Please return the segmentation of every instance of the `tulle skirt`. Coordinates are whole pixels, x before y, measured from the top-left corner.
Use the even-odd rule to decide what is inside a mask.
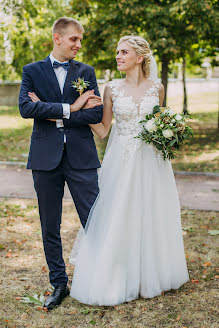
[[[185,258],[180,215],[180,206],[174,177],[170,161],[164,161],[155,149],[139,140],[124,136],[120,136],[115,132],[113,139],[105,155],[99,174],[99,180],[100,192],[91,210],[85,230],[80,229],[71,257],[70,262],[74,263],[75,251],[77,254],[70,296],[83,303],[94,305],[114,305],[133,300],[139,297],[146,298],[151,298],[171,289],[177,289],[189,279]]]

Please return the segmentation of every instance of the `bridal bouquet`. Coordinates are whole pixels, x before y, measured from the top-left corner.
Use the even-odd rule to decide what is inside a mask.
[[[186,119],[192,117],[188,114],[178,114],[174,111],[168,107],[163,107],[156,105],[153,110],[153,114],[148,114],[145,116],[145,120],[139,121],[143,129],[136,138],[142,139],[145,143],[153,144],[158,150],[162,152],[163,159],[171,159],[175,158],[175,149],[179,149],[185,140],[192,136],[193,134],[192,128],[191,128],[185,124]]]

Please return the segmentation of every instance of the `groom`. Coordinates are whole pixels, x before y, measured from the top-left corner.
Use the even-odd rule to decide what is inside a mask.
[[[62,255],[62,246],[60,234],[60,229],[62,210],[62,203],[65,181],[67,183],[76,207],[81,223],[85,227],[89,212],[99,191],[98,185],[97,170],[100,165],[92,133],[89,124],[97,124],[102,120],[103,109],[93,67],[73,60],[81,46],[84,30],[82,26],[77,20],[63,16],[53,24],[53,39],[54,47],[52,53],[43,60],[24,66],[23,71],[21,88],[19,98],[19,105],[20,113],[23,118],[33,118],[34,122],[27,168],[32,170],[34,185],[37,194],[42,231],[44,249],[49,271],[50,282],[55,288],[53,294],[45,301],[45,306],[49,310],[60,304],[65,296],[69,295],[69,289],[67,285],[68,278],[65,269],[65,265]],[[80,97],[77,90],[71,87],[71,81],[77,81],[79,77],[91,83],[84,94]],[[41,100],[34,103],[29,97],[33,91]]]

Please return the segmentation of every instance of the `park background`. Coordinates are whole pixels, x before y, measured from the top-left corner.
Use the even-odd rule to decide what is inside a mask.
[[[219,142],[218,138],[219,126],[219,83],[218,50],[219,30],[218,17],[219,9],[217,1],[191,0],[105,0],[101,1],[87,0],[61,1],[53,0],[1,0],[0,25],[0,147],[1,174],[12,163],[16,171],[22,171],[27,158],[33,121],[20,118],[18,107],[18,96],[23,65],[45,58],[52,50],[51,30],[54,20],[62,16],[74,17],[83,23],[85,32],[81,50],[75,59],[95,66],[99,87],[102,95],[106,81],[122,77],[116,69],[116,46],[120,37],[127,34],[136,34],[145,37],[150,44],[158,64],[159,77],[166,89],[165,104],[179,112],[188,112],[193,116],[188,124],[194,129],[194,137],[185,145],[172,162],[175,173],[181,173],[184,179],[191,178],[196,174],[202,178],[207,177],[218,181],[219,165]],[[218,211],[215,207],[210,211],[182,207],[182,221],[186,256],[191,280],[177,291],[168,292],[159,297],[149,300],[139,300],[114,307],[95,307],[85,306],[70,298],[65,301],[65,307],[61,307],[51,313],[45,313],[35,301],[31,304],[22,303],[22,297],[50,293],[48,282],[48,272],[42,248],[40,227],[35,199],[1,197],[0,202],[1,231],[0,250],[2,264],[0,282],[3,287],[0,296],[0,319],[1,327],[110,327],[185,327],[212,328],[217,327],[217,316],[215,307],[216,289],[219,272],[217,265],[217,246],[216,248]],[[68,257],[79,226],[79,222],[72,202],[65,199],[62,228],[63,248],[69,274],[71,279],[73,268],[68,262]],[[99,157],[103,158],[107,138],[102,141],[95,136]],[[219,189],[215,188],[212,192],[218,194]]]

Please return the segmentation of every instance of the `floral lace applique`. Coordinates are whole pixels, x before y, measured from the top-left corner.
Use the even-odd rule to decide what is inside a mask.
[[[114,115],[116,123],[116,137],[122,136],[126,137],[126,141],[124,141],[127,147],[123,147],[122,152],[126,160],[133,154],[134,154],[136,149],[140,149],[143,144],[143,142],[139,139],[134,138],[138,135],[142,128],[139,122],[144,119],[145,115],[151,113],[155,105],[159,104],[159,83],[155,82],[152,85],[147,91],[146,89],[145,95],[141,97],[139,104],[136,104],[132,96],[125,96],[125,90],[120,87],[121,83],[121,80],[115,80],[108,83],[111,88],[112,92],[113,108]]]

